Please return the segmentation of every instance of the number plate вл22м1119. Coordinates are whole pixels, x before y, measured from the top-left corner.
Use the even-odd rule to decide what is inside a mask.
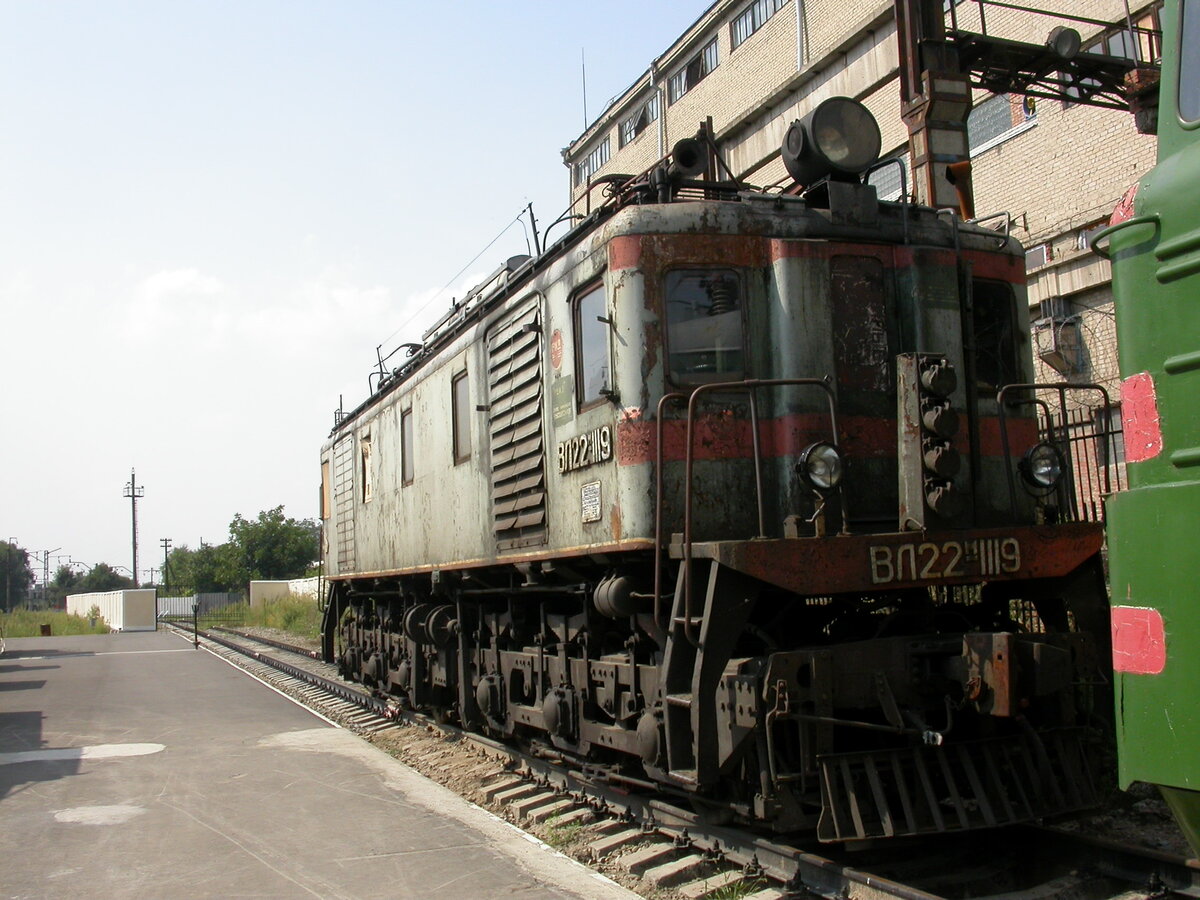
[[[996,576],[1016,573],[1021,567],[1021,550],[1019,541],[1014,537],[998,537],[979,540],[927,542],[913,542],[896,545],[872,545],[869,550],[872,583],[877,584]]]

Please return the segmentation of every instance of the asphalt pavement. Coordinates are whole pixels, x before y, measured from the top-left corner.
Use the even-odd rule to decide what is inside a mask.
[[[0,661],[0,898],[339,898],[632,898],[637,896],[553,851],[425,778],[344,729],[337,728],[226,662],[168,632],[10,639]]]

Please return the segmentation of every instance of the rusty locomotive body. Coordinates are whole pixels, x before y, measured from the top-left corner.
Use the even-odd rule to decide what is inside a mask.
[[[835,178],[806,194],[762,193],[699,177],[695,144],[645,175],[618,181],[613,198],[537,258],[514,258],[449,313],[359,408],[341,418],[322,451],[325,568],[331,585],[324,623],[325,652],[350,677],[477,731],[542,747],[633,789],[657,784],[712,814],[841,841],[983,827],[1084,808],[1096,799],[1086,751],[1091,719],[1101,707],[1107,612],[1098,571],[1099,525],[1069,521],[1060,504],[1056,452],[1040,442],[1030,404],[998,404],[1000,390],[1032,381],[1022,250],[1013,239],[927,207],[882,201],[859,177]]]

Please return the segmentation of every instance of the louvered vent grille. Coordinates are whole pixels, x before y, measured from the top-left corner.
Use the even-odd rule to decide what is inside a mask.
[[[535,299],[523,306],[494,329],[488,338],[492,496],[494,529],[500,550],[544,543],[547,539],[544,452],[542,426],[543,405],[540,321]]]
[[[354,437],[348,434],[335,444],[333,458],[334,503],[336,519],[336,545],[338,572],[352,572],[356,564],[354,522],[355,503],[354,484]]]

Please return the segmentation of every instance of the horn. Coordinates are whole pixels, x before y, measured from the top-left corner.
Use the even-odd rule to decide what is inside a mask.
[[[708,161],[705,146],[702,142],[693,138],[684,138],[675,143],[671,151],[672,162],[669,170],[673,179],[691,178],[702,173],[707,169]]]

